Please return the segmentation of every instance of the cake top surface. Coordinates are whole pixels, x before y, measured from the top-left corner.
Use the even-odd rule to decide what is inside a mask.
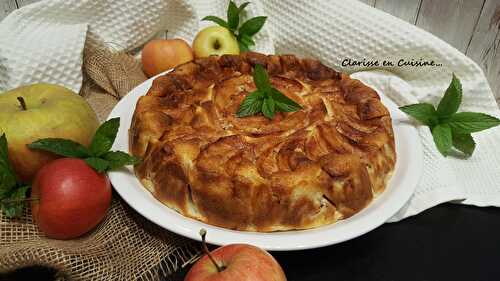
[[[161,201],[185,215],[213,224],[236,229],[266,231],[311,228],[351,216],[369,203],[374,195],[383,190],[395,163],[394,141],[389,113],[374,90],[314,60],[298,58],[292,55],[270,56],[250,52],[239,56],[210,57],[181,65],[171,72],[155,79],[149,92],[138,101],[130,134],[132,153],[145,159],[136,169],[136,173],[146,187]],[[241,118],[235,115],[246,96],[256,90],[252,72],[256,64],[262,65],[267,71],[271,85],[303,108],[294,112],[278,112],[271,120],[260,114]]]

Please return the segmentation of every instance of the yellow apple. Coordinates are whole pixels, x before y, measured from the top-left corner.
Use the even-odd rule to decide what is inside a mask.
[[[196,58],[207,57],[211,55],[218,55],[231,54],[236,55],[240,54],[238,42],[235,36],[227,29],[221,26],[210,26],[200,31],[196,36],[193,42],[193,50]]]
[[[19,179],[24,182],[30,182],[38,170],[45,164],[57,158],[55,154],[28,149],[27,144],[42,138],[62,138],[69,139],[88,146],[99,124],[96,114],[89,105],[82,97],[70,90],[61,86],[49,84],[35,84],[17,88],[0,94],[0,134],[5,133],[8,143],[9,158]]]

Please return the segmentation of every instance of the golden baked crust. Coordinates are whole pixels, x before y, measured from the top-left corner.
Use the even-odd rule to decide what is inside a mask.
[[[383,190],[394,168],[396,158],[391,118],[376,92],[362,83],[310,59],[299,59],[292,55],[266,55],[250,52],[237,56],[228,55],[201,59],[181,65],[171,72],[155,79],[148,93],[137,102],[130,131],[130,151],[144,160],[135,168],[136,174],[143,184],[158,200],[186,216],[211,224],[233,229],[253,231],[273,231],[311,228],[333,223],[358,212]],[[235,114],[245,96],[256,89],[251,75],[254,64],[262,64],[269,74],[271,83],[285,95],[302,105],[304,109],[290,113],[279,113],[271,120],[259,115],[239,119]]]

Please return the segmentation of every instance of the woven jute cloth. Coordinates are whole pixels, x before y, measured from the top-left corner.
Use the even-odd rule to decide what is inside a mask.
[[[170,274],[195,260],[199,252],[199,246],[193,241],[174,234],[150,222],[131,209],[117,194],[113,194],[112,204],[104,220],[91,232],[77,239],[64,241],[50,239],[44,236],[33,221],[30,208],[26,207],[23,216],[17,219],[8,219],[0,213],[0,273],[26,266],[41,265],[52,267],[58,270],[57,280],[154,280],[167,279]],[[87,44],[84,51],[83,67],[84,81],[80,94],[91,104],[101,121],[105,119],[115,104],[133,88],[146,79],[141,69],[141,65],[131,56],[122,52],[113,52],[112,50]]]

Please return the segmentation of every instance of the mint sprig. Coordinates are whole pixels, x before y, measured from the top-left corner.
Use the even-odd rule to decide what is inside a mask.
[[[8,153],[7,140],[5,134],[0,135],[0,208],[8,218],[21,216],[24,205],[24,200],[26,197],[26,193],[30,186],[19,182],[12,167],[8,157]]]
[[[462,101],[462,86],[460,80],[453,74],[452,80],[444,95],[438,105],[436,110],[432,104],[426,103],[415,104],[399,107],[402,111],[429,127],[432,133],[433,139],[439,152],[445,157],[449,155],[453,147],[468,156],[471,156],[475,149],[476,145],[471,135],[473,133],[485,130],[500,125],[500,119],[483,113],[471,112],[457,112]]]
[[[228,6],[227,13],[227,21],[215,16],[207,16],[202,19],[202,21],[211,21],[229,30],[237,39],[239,46],[241,52],[248,51],[253,46],[255,46],[255,42],[253,40],[253,36],[261,30],[266,21],[267,17],[263,16],[260,16],[249,19],[240,26],[240,16],[243,11],[250,2],[246,2],[238,7],[233,1],[230,1]]]
[[[294,112],[303,108],[297,103],[283,94],[271,85],[267,72],[264,69],[262,65],[258,64],[254,66],[253,79],[256,86],[257,90],[247,95],[240,105],[239,109],[236,113],[237,117],[244,117],[254,115],[260,112],[262,112],[265,117],[272,119],[275,115],[275,111],[286,112]]]
[[[78,143],[71,140],[56,138],[48,138],[37,140],[27,146],[32,149],[38,149],[51,152],[63,156],[83,159],[86,163],[100,173],[122,167],[126,165],[135,165],[141,160],[122,151],[110,151],[117,134],[120,122],[120,118],[113,118],[103,123],[97,130],[88,148]]]
[[[26,185],[18,184],[8,195],[7,197],[2,198],[2,209],[7,218],[12,218],[21,216],[26,202],[26,193],[31,187],[30,185]]]

